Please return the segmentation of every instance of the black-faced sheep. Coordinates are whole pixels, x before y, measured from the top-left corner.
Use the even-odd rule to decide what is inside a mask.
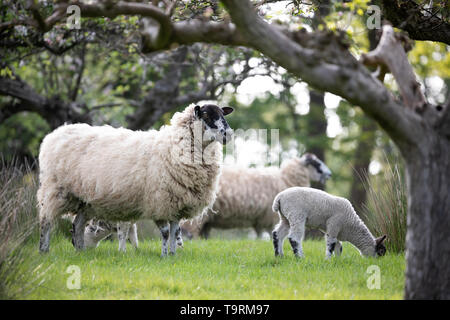
[[[284,189],[294,186],[310,186],[310,181],[319,181],[324,182],[331,176],[331,172],[327,166],[313,154],[307,153],[300,158],[296,157],[283,162],[281,168],[241,168],[224,166],[219,182],[219,189],[216,200],[213,206],[213,210],[198,218],[182,222],[183,235],[193,234],[208,238],[211,228],[225,229],[232,228],[254,228],[259,237],[263,231],[271,232],[278,220],[271,210],[274,197]]]
[[[122,128],[117,129],[109,126],[96,127],[85,124],[64,125],[47,135],[41,145],[39,157],[40,171],[40,187],[37,194],[40,223],[40,252],[49,251],[50,232],[52,221],[57,217],[69,211],[77,214],[73,226],[73,241],[76,249],[83,249],[85,225],[88,220],[93,218],[114,222],[134,222],[140,219],[153,219],[162,233],[162,256],[168,255],[167,243],[170,237],[170,253],[176,253],[176,233],[180,219],[194,217],[212,205],[215,199],[222,158],[222,144],[227,143],[231,137],[232,131],[223,117],[234,110],[228,107],[220,108],[214,105],[195,106],[191,105],[182,112],[175,113],[169,125],[158,130],[142,131],[133,131]]]
[[[386,238],[385,235],[376,239],[356,213],[351,204],[347,199],[331,195],[321,190],[312,188],[298,187],[293,187],[285,190],[278,194],[273,201],[273,211],[278,212],[279,218],[279,222],[272,235],[275,253],[276,256],[283,256],[283,242],[287,235],[294,253],[298,257],[303,257],[302,243],[305,227],[312,227],[322,230],[326,235],[326,258],[330,258],[334,251],[337,256],[342,252],[342,244],[338,241],[347,241],[354,245],[360,252],[363,256],[384,256],[386,249],[383,243]]]

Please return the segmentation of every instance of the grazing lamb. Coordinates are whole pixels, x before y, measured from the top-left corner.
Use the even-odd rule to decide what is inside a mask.
[[[86,248],[94,248],[98,246],[100,242],[113,234],[117,234],[119,241],[119,251],[126,251],[126,238],[123,238],[123,232],[120,231],[129,228],[128,238],[133,246],[133,247],[138,248],[137,227],[135,223],[130,226],[127,224],[130,222],[122,222],[114,223],[108,222],[101,220],[91,219],[88,223],[85,228],[84,235],[84,244]]]
[[[69,211],[77,214],[73,224],[73,241],[76,249],[83,249],[85,225],[88,220],[93,218],[114,222],[129,222],[133,223],[139,219],[153,219],[159,228],[162,236],[162,256],[168,255],[167,245],[170,237],[170,253],[174,255],[176,248],[176,233],[180,219],[194,217],[212,206],[215,199],[222,158],[222,145],[228,142],[233,132],[223,117],[234,110],[228,107],[220,108],[214,105],[195,106],[191,105],[182,112],[175,113],[169,125],[158,130],[142,131],[133,131],[122,128],[116,129],[109,126],[93,127],[86,124],[63,125],[47,135],[41,145],[39,157],[40,169],[40,187],[37,194],[40,223],[40,251],[45,252],[49,250],[51,224],[55,218]],[[127,239],[129,228],[119,232],[119,238]]]
[[[92,219],[88,221],[88,222],[85,228],[84,237],[84,244],[86,248],[96,248],[103,239],[105,239],[113,234],[118,234],[118,230],[124,230],[124,228],[129,228],[128,240],[130,240],[131,244],[136,248],[138,247],[137,226],[135,223],[130,226],[127,225],[127,222],[123,223],[122,222],[114,223],[109,222],[101,220]],[[121,238],[119,242],[119,251],[126,251],[126,239]],[[71,214],[64,214],[61,218],[68,220],[73,223],[77,215]],[[74,240],[72,243],[75,246]]]
[[[129,227],[120,222],[116,224],[108,222],[101,220],[91,219],[85,228],[84,237],[85,247],[94,248],[98,246],[100,242],[108,237],[113,234],[119,234],[119,230],[124,230],[124,228]],[[132,223],[129,233],[128,238],[133,246],[138,249],[137,225]],[[175,233],[176,237],[177,247],[183,247],[183,240],[182,240],[180,227],[178,227]],[[119,251],[126,251],[126,239],[118,236],[119,240]]]
[[[296,186],[310,186],[310,181],[320,181],[324,183],[331,175],[329,168],[313,154],[307,153],[300,158],[296,157],[283,162],[281,168],[263,168],[259,169],[251,168],[224,167],[219,182],[219,190],[213,207],[214,211],[195,219],[181,223],[184,236],[197,235],[207,239],[211,228],[225,229],[230,228],[244,228],[253,227],[260,238],[263,231],[271,232],[278,220],[271,210],[274,197],[285,188]]]
[[[273,211],[278,212],[280,220],[272,234],[275,253],[276,256],[283,256],[283,242],[287,235],[295,256],[303,257],[302,242],[305,230],[305,226],[317,228],[325,232],[326,236],[326,258],[330,258],[334,251],[337,256],[342,252],[342,246],[339,240],[349,242],[355,246],[363,256],[384,256],[386,249],[383,243],[386,238],[385,235],[379,238],[374,238],[370,231],[356,213],[351,204],[347,199],[331,195],[318,189],[301,187],[293,187],[283,191],[276,196],[273,202]]]

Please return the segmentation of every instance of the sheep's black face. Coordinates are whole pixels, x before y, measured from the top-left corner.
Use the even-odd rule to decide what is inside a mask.
[[[224,117],[234,111],[232,107],[226,107],[220,108],[215,105],[209,104],[201,107],[196,105],[194,110],[196,118],[201,119],[204,125],[204,141],[218,141],[225,144],[232,138],[233,130],[229,126],[227,122]]]
[[[375,253],[376,251],[377,256],[384,256],[386,252],[386,248],[384,244],[384,240],[386,239],[386,235],[383,236],[376,239]]]
[[[313,181],[320,181],[323,185],[326,181],[326,180],[330,178],[332,174],[330,169],[315,155],[311,153],[307,153],[302,157],[304,161],[304,162],[310,169],[310,179]]]

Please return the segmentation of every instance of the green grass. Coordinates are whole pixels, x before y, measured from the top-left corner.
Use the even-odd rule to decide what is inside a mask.
[[[325,261],[325,241],[304,241],[305,258],[301,260],[294,257],[287,241],[285,243],[285,258],[274,258],[272,242],[260,240],[198,240],[185,242],[185,248],[178,250],[176,256],[160,257],[160,241],[142,241],[138,250],[132,249],[130,244],[126,253],[118,252],[117,243],[104,242],[97,249],[90,249],[83,252],[76,252],[68,239],[56,235],[51,242],[50,253],[39,257],[40,270],[48,269],[45,276],[45,282],[24,298],[31,299],[401,299],[403,294],[405,260],[403,255],[389,253],[383,258],[363,258],[349,243],[344,243],[343,256]],[[66,271],[69,265],[78,265],[81,271],[81,290],[68,290],[65,283],[70,275]],[[369,265],[379,265],[381,273],[381,289],[368,290],[366,281],[370,275],[366,272]],[[37,243],[32,243],[25,248],[31,256],[37,256]]]

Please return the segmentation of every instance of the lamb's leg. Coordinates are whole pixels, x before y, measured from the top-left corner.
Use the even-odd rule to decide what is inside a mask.
[[[131,226],[131,223],[127,222],[119,222],[117,225],[117,231],[119,243],[119,251],[126,252],[126,242],[128,238],[129,231]]]
[[[170,226],[168,221],[156,221],[156,223],[161,233],[162,241],[162,253],[161,255],[162,257],[167,256],[168,252],[168,246],[169,234]]]
[[[337,238],[331,236],[327,234],[326,237],[326,259],[332,258],[331,257],[336,248],[336,246],[338,242]]]
[[[48,219],[43,218],[40,222],[40,240],[39,251],[42,253],[48,252],[49,250],[50,241],[51,223]]]
[[[77,250],[83,250],[85,249],[84,242],[84,238],[85,226],[87,222],[86,218],[83,212],[79,211],[81,212],[78,212],[75,218],[73,223],[72,236],[72,242],[74,246]]]
[[[183,242],[181,228],[178,224],[178,227],[177,227],[175,235],[176,235],[176,242],[177,246],[180,246],[178,247],[183,248]]]
[[[129,233],[129,237],[130,241],[133,246],[133,247],[137,249],[138,247],[139,242],[138,241],[137,231],[137,227],[136,223],[135,223],[131,225],[131,228]]]
[[[288,237],[291,246],[293,250],[294,255],[297,257],[301,258],[304,256],[302,248],[302,242],[304,237],[305,231],[305,221],[297,221],[296,223],[292,223]]]
[[[284,240],[288,234],[290,229],[290,226],[288,221],[284,216],[280,215],[280,221],[276,226],[272,234],[273,245],[274,245],[275,256],[283,256],[283,246]]]
[[[336,244],[334,253],[336,256],[340,256],[342,253],[342,249],[343,251],[342,245],[340,241],[337,241]]]
[[[179,229],[179,221],[174,221],[170,222],[170,237],[169,235],[170,243],[170,254],[173,255],[176,253],[177,241],[177,232]]]

